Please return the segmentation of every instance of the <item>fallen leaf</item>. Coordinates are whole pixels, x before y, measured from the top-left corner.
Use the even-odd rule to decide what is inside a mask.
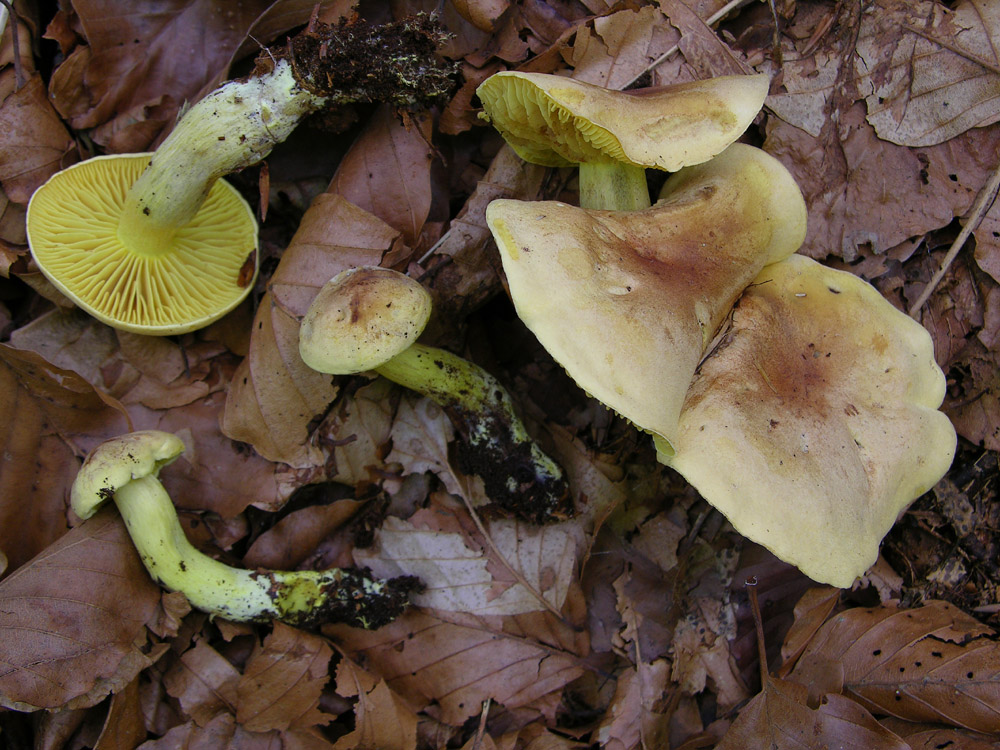
[[[362,669],[345,658],[338,663],[336,674],[336,684],[338,695],[358,698],[355,707],[355,730],[339,739],[333,747],[337,750],[349,750],[353,748],[379,748],[383,750],[415,750],[417,742],[417,716],[411,707],[390,689],[384,680]]]
[[[163,684],[169,694],[178,701],[185,717],[190,717],[198,727],[208,727],[220,712],[234,713],[238,698],[237,687],[241,676],[238,670],[223,656],[205,641],[200,641],[192,648],[184,652],[171,668],[163,676]]]
[[[670,683],[670,663],[665,660],[657,660],[651,663],[640,663],[618,676],[614,695],[602,721],[594,734],[594,738],[605,750],[625,750],[638,747],[667,747],[669,715],[665,710],[665,695],[672,687]]]
[[[765,682],[763,691],[746,705],[715,750],[743,750],[747,748],[769,748],[773,750],[800,750],[806,748],[821,750],[834,747],[844,750],[909,750],[908,744],[891,732],[885,729],[863,708],[853,701],[838,695],[826,695],[819,707],[813,710],[806,704],[806,688],[796,683],[769,677]]]
[[[123,687],[152,662],[137,648],[145,643],[144,623],[154,615],[161,589],[149,578],[115,509],[106,509],[66,534],[26,564],[9,574],[0,585],[0,704],[17,710],[54,709],[76,702],[82,707],[98,704],[111,690]]]
[[[265,732],[274,729],[304,728],[329,722],[333,718],[318,709],[320,696],[328,678],[328,666],[333,650],[322,638],[277,622],[272,631],[253,651],[236,686],[236,720],[247,731]]]
[[[844,664],[844,689],[867,709],[914,721],[938,722],[983,732],[1000,732],[1000,653],[992,631],[951,605],[940,601],[932,601],[917,609],[901,609],[894,603],[871,609],[855,608],[838,614],[826,621],[802,655],[819,655]],[[796,679],[794,669],[789,679]]]

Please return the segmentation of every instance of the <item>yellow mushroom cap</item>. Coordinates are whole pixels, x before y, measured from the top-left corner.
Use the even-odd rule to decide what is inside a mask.
[[[492,123],[523,160],[546,166],[569,166],[575,164],[617,161],[670,171],[709,160],[731,144],[745,131],[762,107],[770,83],[767,75],[727,76],[632,92],[615,91],[553,74],[504,72],[491,76],[476,91],[485,108],[483,117]]]
[[[702,364],[684,405],[673,455],[660,455],[660,460],[678,471],[745,536],[763,545],[816,581],[846,588],[876,560],[879,543],[905,507],[939,480],[951,463],[957,441],[949,419],[938,410],[945,392],[945,378],[935,362],[930,335],[917,323],[893,307],[869,284],[849,273],[830,269],[796,254],[763,270],[741,299],[734,313],[732,327],[719,346]]]
[[[184,445],[180,438],[170,433],[154,430],[133,432],[110,439],[100,444],[88,455],[74,481],[71,491],[71,505],[75,513],[82,519],[90,518],[104,503],[113,498],[116,491],[131,480],[157,474],[159,469],[175,460],[184,450]]]
[[[359,267],[343,271],[325,284],[310,305],[300,325],[299,350],[304,362],[316,371],[333,374],[352,374],[373,369],[390,360],[415,342],[428,322],[432,307],[431,296],[417,281],[392,269],[377,267]]]
[[[736,143],[712,161],[680,171],[668,180],[661,201],[649,209],[633,212],[587,210],[556,202],[492,201],[487,210],[487,222],[498,244],[511,295],[519,316],[552,356],[584,390],[640,427],[673,442],[683,400],[702,354],[742,291],[765,265],[790,255],[798,248],[805,234],[806,208],[797,184],[781,164],[761,150]]]
[[[251,290],[257,269],[257,224],[251,208],[232,186],[218,179],[192,221],[177,229],[169,247],[154,256],[129,249],[118,237],[118,226],[127,193],[150,161],[151,153],[91,158],[58,173],[35,192],[28,206],[27,231],[32,254],[42,272],[59,290],[94,317],[118,329],[161,336],[200,329],[235,308]]]

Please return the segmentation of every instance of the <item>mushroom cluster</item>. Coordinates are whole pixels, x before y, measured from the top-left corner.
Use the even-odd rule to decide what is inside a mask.
[[[686,162],[676,161],[655,205],[620,199],[621,191],[591,189],[581,168],[581,208],[558,202],[493,201],[486,211],[518,316],[583,389],[654,437],[658,459],[681,474],[742,533],[820,582],[847,587],[876,561],[880,541],[903,509],[944,475],[954,455],[956,436],[950,421],[940,412],[945,380],[935,361],[929,334],[862,280],[794,254],[806,235],[806,207],[794,179],[776,159],[751,146],[734,143],[762,104],[766,78],[721,79],[720,97],[702,112],[702,130],[712,134],[703,150],[685,143]],[[644,133],[699,133],[697,107],[686,105],[675,128],[667,105],[660,112],[626,110],[634,101],[668,100],[671,91],[634,98],[550,76],[505,74],[488,79],[480,88],[486,115],[526,159],[556,165],[579,161],[551,143],[551,135],[572,123],[574,138],[589,144],[625,144]],[[630,116],[613,119],[592,113],[615,110],[614,97]],[[743,114],[750,92],[761,93],[752,115]],[[628,178],[633,196],[645,189],[645,177]],[[720,145],[720,121],[743,123],[726,130],[728,141]],[[564,161],[543,155],[554,149]]]

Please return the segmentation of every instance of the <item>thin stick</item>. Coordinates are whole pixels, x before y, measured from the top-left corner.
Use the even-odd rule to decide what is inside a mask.
[[[674,45],[665,52],[631,80],[622,86],[623,89],[633,85],[645,75],[657,67],[679,51],[679,45]],[[715,24],[732,11],[750,2],[750,0],[732,0],[718,11],[709,17],[705,22],[708,27]]]
[[[763,622],[756,589],[758,582],[756,575],[745,580],[745,584],[748,594],[756,630],[757,642],[759,656],[762,691],[768,683],[770,677],[767,666],[767,662],[766,647],[764,635]]]
[[[1000,185],[1000,165],[999,163],[989,180],[980,192],[972,208],[968,219],[943,260],[940,267],[909,310],[909,316],[917,320],[921,310],[947,272],[971,233],[976,229],[991,206]]]
[[[15,92],[26,84],[27,80],[24,76],[21,62],[19,36],[19,21],[18,16],[11,3],[7,0],[0,0],[9,15],[5,20],[10,29],[12,38],[15,76]],[[2,29],[0,29],[0,34],[2,34]]]

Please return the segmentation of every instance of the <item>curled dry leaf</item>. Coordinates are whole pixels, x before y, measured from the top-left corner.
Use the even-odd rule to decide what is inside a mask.
[[[845,691],[870,710],[910,720],[942,723],[983,732],[1000,732],[1000,650],[992,631],[948,603],[932,601],[917,609],[901,609],[894,603],[871,609],[855,608],[838,614],[826,622],[803,653],[803,657],[816,656],[843,663]],[[797,670],[793,670],[789,678],[795,680]]]
[[[661,659],[650,663],[641,663],[618,676],[614,695],[602,721],[594,736],[602,748],[613,750],[625,750],[638,747],[667,747],[670,714],[664,712],[662,695],[670,689],[670,662]]]
[[[380,748],[384,750],[412,750],[416,749],[418,716],[412,708],[389,688],[385,680],[361,668],[346,658],[342,658],[336,669],[336,687],[339,695],[357,699],[355,706],[355,730],[339,739],[334,746],[335,750],[351,750],[355,748]]]
[[[205,727],[220,713],[234,713],[238,699],[237,688],[240,678],[240,672],[216,650],[203,640],[198,642],[193,648],[187,650],[164,675],[163,684],[169,694],[178,701],[184,716],[193,719],[196,725]]]
[[[303,728],[329,722],[334,717],[323,714],[318,708],[319,699],[328,678],[328,667],[333,651],[324,639],[276,621],[273,631],[253,651],[236,686],[237,697],[236,716],[238,723],[248,730],[263,732],[275,729]]]
[[[152,662],[140,649],[145,642],[145,622],[154,615],[161,590],[150,580],[117,513],[110,511],[100,513],[69,532],[29,562],[0,582],[0,692],[0,705],[20,710],[55,709],[74,703],[82,707],[96,704],[112,691],[124,686]]]

